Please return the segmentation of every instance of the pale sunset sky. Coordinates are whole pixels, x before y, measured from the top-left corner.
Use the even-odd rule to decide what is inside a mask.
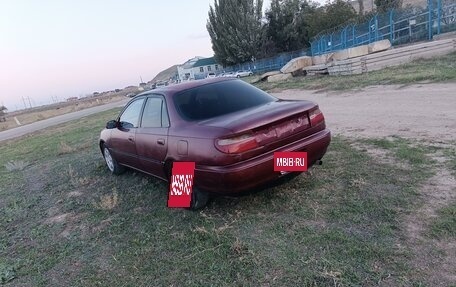
[[[213,0],[199,0],[185,1],[170,0],[166,1],[144,0],[70,0],[0,0],[0,103],[12,110],[24,108],[23,99],[30,97],[33,106],[51,103],[53,98],[63,100],[69,97],[81,97],[96,91],[100,92],[139,84],[141,76],[144,81],[149,81],[159,72],[175,64],[180,64],[195,56],[213,57],[210,39],[206,27],[209,5],[213,5]],[[270,0],[264,0],[264,7],[268,9]]]

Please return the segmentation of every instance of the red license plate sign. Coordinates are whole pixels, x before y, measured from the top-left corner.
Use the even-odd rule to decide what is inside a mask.
[[[297,171],[307,171],[308,167],[307,152],[274,152],[274,171],[288,172]]]

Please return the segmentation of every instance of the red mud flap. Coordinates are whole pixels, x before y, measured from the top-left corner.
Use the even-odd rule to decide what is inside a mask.
[[[173,208],[189,208],[191,203],[191,197],[193,185],[194,172],[195,166],[195,162],[173,162],[172,175],[168,200],[168,207]]]

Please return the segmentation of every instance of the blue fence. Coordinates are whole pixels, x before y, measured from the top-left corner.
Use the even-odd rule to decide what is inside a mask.
[[[360,24],[351,24],[332,32],[328,32],[317,36],[311,44],[311,55],[318,55],[347,48],[366,44],[385,39],[389,39],[392,45],[396,45],[425,40],[431,40],[434,35],[442,33],[456,30],[456,2],[448,3],[442,3],[442,0],[428,0],[428,7],[423,9],[395,10],[382,14],[376,14],[365,22]]]
[[[362,23],[346,25],[342,28],[334,30],[331,32],[322,33],[314,39],[310,48],[291,52],[282,53],[270,58],[256,60],[223,68],[224,72],[234,72],[240,70],[250,70],[256,73],[262,73],[274,70],[278,70],[293,58],[304,56],[311,56],[318,55],[347,48],[371,43],[380,40],[389,39],[392,45],[397,45],[425,40],[431,40],[434,35],[456,30],[456,2],[448,3],[444,4],[443,0],[429,0],[427,8],[417,8],[402,10],[393,10],[387,13],[381,14],[377,14]]]
[[[292,59],[302,56],[310,56],[310,49],[303,49],[297,51],[282,53],[270,58],[266,58],[257,60],[253,59],[253,61],[248,62],[227,67],[223,70],[226,72],[234,72],[240,70],[250,70],[255,73],[262,73],[274,70],[278,70],[281,68]]]

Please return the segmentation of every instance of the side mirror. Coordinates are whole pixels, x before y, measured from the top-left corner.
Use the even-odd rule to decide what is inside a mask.
[[[106,125],[106,129],[112,129],[117,128],[118,124],[116,120],[112,120],[108,121]]]

